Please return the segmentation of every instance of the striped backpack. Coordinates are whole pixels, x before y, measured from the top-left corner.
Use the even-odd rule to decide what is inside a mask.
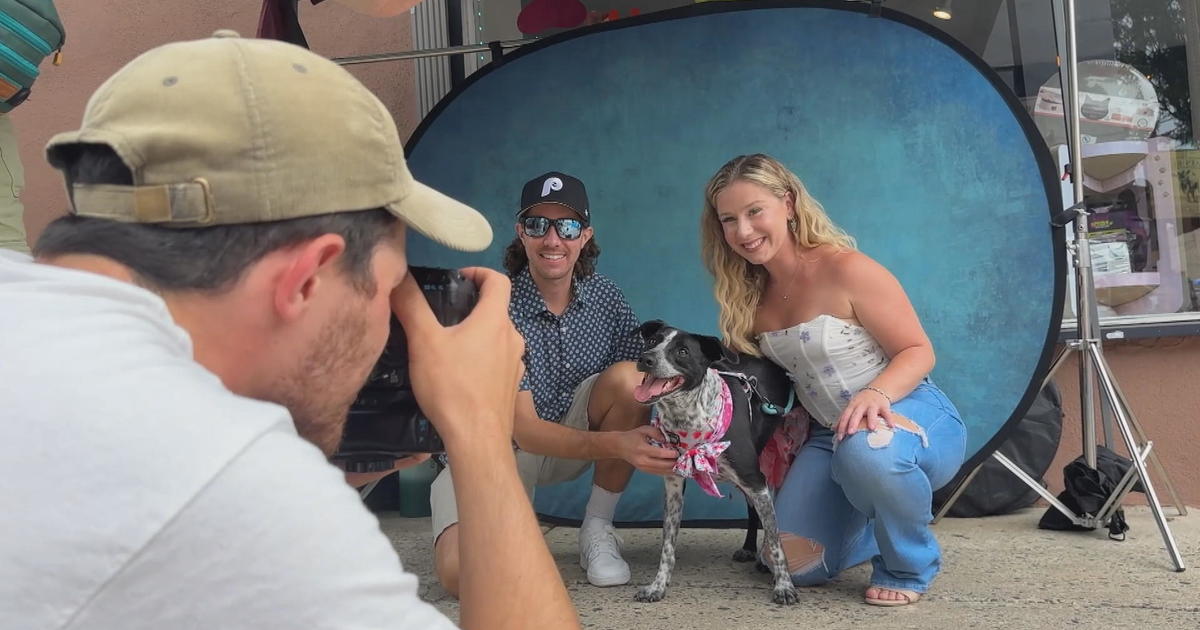
[[[0,113],[8,112],[23,102],[29,95],[32,85],[39,75],[39,66],[43,59],[53,53],[55,66],[61,61],[61,50],[65,37],[62,24],[52,0],[0,0]]]

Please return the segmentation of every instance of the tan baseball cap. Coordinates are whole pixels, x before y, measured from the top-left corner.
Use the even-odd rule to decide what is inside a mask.
[[[76,184],[67,192],[76,215],[183,228],[280,220],[338,212],[386,208],[410,226],[433,240],[460,250],[479,251],[491,244],[492,230],[486,219],[475,210],[415,180],[408,170],[395,124],[386,107],[364,86],[340,66],[301,47],[277,41],[242,38],[232,31],[219,31],[209,39],[166,44],[140,55],[103,83],[88,101],[80,130],[55,135],[47,145],[47,159],[60,169],[73,147],[86,143],[110,146],[133,172],[133,186]]]

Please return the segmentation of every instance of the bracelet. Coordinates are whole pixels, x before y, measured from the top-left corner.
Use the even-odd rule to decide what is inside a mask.
[[[890,396],[881,390],[873,386],[867,386],[862,388],[862,390],[868,390],[873,391],[883,396],[889,403],[889,405],[894,404]]]

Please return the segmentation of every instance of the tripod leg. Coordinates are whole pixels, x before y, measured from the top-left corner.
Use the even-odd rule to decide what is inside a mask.
[[[1083,452],[1086,464],[1091,468],[1096,468],[1096,444],[1095,433],[1096,425],[1095,404],[1095,370],[1086,357],[1081,355],[1079,359],[1081,364],[1079,374],[1080,385]],[[1095,343],[1084,342],[1083,347],[1089,351],[1095,348]]]
[[[981,469],[983,464],[979,463],[957,487],[951,495],[939,509],[930,524],[937,524],[949,510],[963,493]]]
[[[1084,519],[1077,515],[1044,487],[1017,465],[999,451],[995,451],[991,456],[1003,465],[1029,487],[1038,493],[1045,500],[1075,524],[1081,526],[1093,526]]]
[[[369,494],[373,491],[378,484],[380,480],[375,480],[364,486],[359,490],[360,494],[360,499],[365,500]]]
[[[1185,571],[1185,566],[1160,504],[1147,470],[1141,457],[1137,442],[1132,430],[1129,419],[1132,414],[1123,406],[1119,404],[1120,398],[1114,384],[1115,382],[1110,371],[1097,347],[1089,344],[1088,350],[1089,358],[1095,369],[1102,392],[1113,405],[1116,415],[1117,425],[1132,457],[1133,464],[1140,478],[1152,512],[1161,533],[1165,545],[1177,572]]]
[[[1097,520],[1103,524],[1119,509],[1125,497],[1132,489],[1138,478],[1136,467],[1130,466],[1117,485],[1115,490],[1097,514]],[[1146,458],[1152,451],[1153,444],[1148,442],[1143,451],[1137,456],[1144,462]]]
[[[1075,349],[1073,342],[1069,341],[1058,349],[1050,365],[1046,375],[1041,385],[1043,389],[1052,381],[1057,371],[1062,365],[1070,352]]]
[[[1150,461],[1154,466],[1160,480],[1164,482],[1179,516],[1187,516],[1187,509],[1155,451],[1150,452]],[[1130,414],[1129,418],[1131,426],[1140,444],[1148,441],[1145,432],[1136,417]],[[1119,404],[1127,410],[1131,408],[1119,384],[1114,381],[1113,386],[1117,393]]]

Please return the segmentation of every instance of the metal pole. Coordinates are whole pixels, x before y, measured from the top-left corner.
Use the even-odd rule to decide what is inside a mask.
[[[452,46],[459,46],[464,44],[463,35],[463,23],[462,0],[445,0],[447,12],[446,26],[447,34],[447,45]],[[451,86],[456,87],[462,83],[465,78],[464,56],[456,55],[449,58]]]
[[[1064,106],[1068,129],[1068,145],[1070,157],[1074,202],[1080,205],[1084,200],[1081,142],[1079,119],[1075,10],[1074,0],[1063,0],[1066,58],[1061,68],[1064,85]],[[1087,231],[1086,209],[1081,207],[1077,211],[1074,222],[1076,235],[1075,249],[1076,265],[1078,340],[1084,346],[1098,344],[1099,340],[1094,329],[1094,317],[1098,314],[1095,308],[1094,288]],[[1087,465],[1092,468],[1096,467],[1095,412],[1095,372],[1091,363],[1080,357],[1080,386],[1083,452]]]
[[[442,56],[461,55],[490,51],[489,44],[473,44],[423,50],[375,54],[335,58],[331,60],[340,65],[351,65],[425,58]],[[517,48],[539,40],[533,39],[523,39],[519,40],[505,40],[499,42],[500,47],[506,49]]]

